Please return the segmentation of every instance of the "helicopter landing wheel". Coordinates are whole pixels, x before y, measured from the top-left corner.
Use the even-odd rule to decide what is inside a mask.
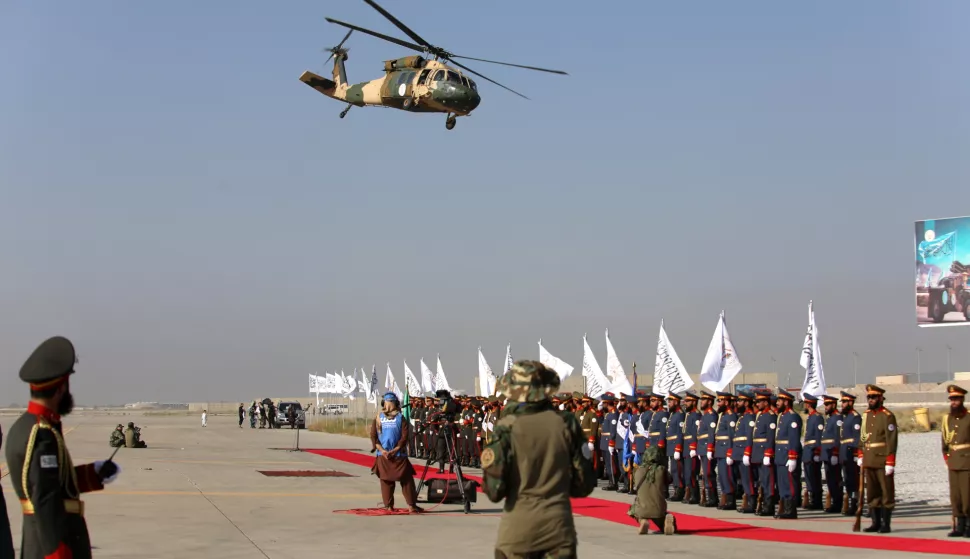
[[[454,116],[449,116],[446,121],[446,129],[448,130],[452,130],[455,126],[457,122],[457,117],[453,115]]]
[[[348,105],[346,108],[339,113],[339,117],[342,119],[346,116],[350,109],[351,109],[352,105]]]

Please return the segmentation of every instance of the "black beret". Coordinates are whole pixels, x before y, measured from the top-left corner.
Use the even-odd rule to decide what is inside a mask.
[[[19,375],[21,380],[32,385],[35,389],[42,389],[51,387],[61,378],[74,373],[74,366],[77,362],[74,346],[66,337],[56,336],[41,343],[28,358],[21,368]]]

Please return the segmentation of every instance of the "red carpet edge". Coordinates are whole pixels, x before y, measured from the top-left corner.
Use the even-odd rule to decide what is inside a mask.
[[[866,534],[818,532],[777,528],[758,527],[736,522],[681,513],[674,513],[677,519],[678,531],[692,535],[798,544],[865,549],[953,555],[970,556],[970,543],[959,541],[870,535]],[[575,514],[635,527],[636,523],[626,514],[629,504],[610,500],[589,497],[571,500]],[[316,449],[303,449],[306,452],[368,468],[373,465],[374,456],[346,450]],[[419,477],[424,471],[423,466],[415,466]],[[482,479],[472,476],[464,476],[480,483]],[[429,477],[442,477],[429,472]]]

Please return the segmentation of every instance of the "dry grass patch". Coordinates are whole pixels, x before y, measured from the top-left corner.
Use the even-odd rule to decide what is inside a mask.
[[[311,431],[354,436],[366,437],[373,419],[369,418],[365,419],[361,418],[328,418],[326,419],[318,419],[309,424],[307,429]]]

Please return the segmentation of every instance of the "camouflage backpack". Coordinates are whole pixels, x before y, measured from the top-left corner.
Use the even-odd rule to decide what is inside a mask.
[[[515,465],[515,459],[511,439],[511,432],[517,416],[511,413],[495,425],[492,441],[482,450],[481,463],[483,474],[483,491],[492,502],[498,502],[507,497],[510,480],[510,474]],[[582,450],[583,439],[581,426],[573,413],[557,411],[566,424],[573,442],[570,492],[570,496],[575,498],[586,497],[595,489],[597,482],[592,462],[583,455]]]

